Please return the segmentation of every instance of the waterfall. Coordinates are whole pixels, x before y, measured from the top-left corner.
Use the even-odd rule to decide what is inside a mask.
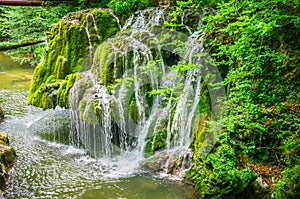
[[[93,15],[89,13],[89,14],[86,15],[86,26],[85,28],[89,44],[89,48],[90,54],[89,60],[90,64],[88,65],[91,65],[93,58],[93,48],[91,36],[89,27],[89,23],[92,22],[93,24],[94,31],[96,32],[96,36],[98,40],[98,42],[101,42],[101,40],[98,28],[95,20]]]
[[[187,151],[191,143],[193,121],[201,96],[201,86],[202,77],[201,70],[196,66],[203,61],[195,54],[203,53],[203,48],[201,42],[201,31],[195,32],[188,37],[180,34],[163,30],[156,31],[155,27],[162,26],[167,14],[166,8],[149,8],[142,11],[138,11],[128,19],[122,28],[120,24],[121,33],[115,37],[110,39],[99,46],[93,58],[93,66],[91,70],[81,73],[81,78],[75,83],[70,92],[69,97],[71,113],[71,126],[70,141],[73,145],[85,148],[90,155],[97,157],[104,156],[111,157],[115,155],[128,153],[143,154],[149,145],[151,152],[159,149],[166,149],[171,150],[179,147]],[[97,33],[97,27],[93,15],[86,15],[86,26],[89,42],[91,44],[88,28],[88,22],[94,23],[94,28]],[[175,40],[184,40],[174,44],[167,40],[162,43],[163,35],[173,34]],[[188,70],[181,72],[169,67],[179,65],[192,65]],[[168,52],[171,65],[167,63],[164,53]],[[187,162],[187,155],[183,155],[183,161]],[[184,24],[184,14],[180,22]],[[179,47],[185,48],[181,51],[177,51]],[[188,27],[189,32],[193,29]],[[161,144],[157,145],[158,140]]]

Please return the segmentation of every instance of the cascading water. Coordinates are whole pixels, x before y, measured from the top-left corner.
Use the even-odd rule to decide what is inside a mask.
[[[80,73],[80,77],[75,83],[69,94],[69,110],[59,109],[44,111],[40,109],[32,108],[24,110],[24,117],[7,116],[5,122],[0,124],[1,129],[11,133],[11,144],[17,149],[18,157],[15,168],[10,172],[11,177],[7,183],[7,198],[145,198],[198,198],[181,193],[177,186],[172,189],[167,189],[163,181],[153,182],[146,177],[128,177],[141,172],[139,162],[145,160],[143,154],[152,155],[154,151],[160,150],[167,154],[161,166],[163,174],[178,173],[179,178],[183,176],[185,171],[191,167],[192,152],[188,147],[191,141],[192,124],[200,98],[201,84],[201,70],[193,67],[182,73],[169,67],[179,64],[200,63],[201,59],[193,54],[201,53],[202,46],[198,47],[197,43],[201,42],[201,33],[194,34],[189,39],[185,36],[163,30],[155,29],[169,18],[167,8],[149,8],[149,9],[135,13],[121,29],[124,30],[116,37],[110,39],[99,47],[94,54],[91,41],[100,41],[101,37],[96,37],[98,29],[93,15],[86,15],[86,31],[90,46],[90,54],[88,68],[91,70]],[[184,50],[180,51],[175,50],[181,43],[174,44],[168,39],[161,43],[165,32],[171,37],[186,42]],[[15,101],[26,105],[26,98],[24,93],[24,97],[13,97]],[[11,110],[18,112],[23,109],[13,105]],[[55,128],[51,127],[57,118],[59,123]],[[74,147],[65,143],[65,137],[71,143]],[[70,122],[66,118],[70,113]],[[67,132],[62,136],[61,131]],[[177,164],[176,169],[172,166]]]
[[[89,56],[90,63],[90,65],[93,59],[93,50],[92,41],[91,37],[89,24],[92,23],[93,25],[94,30],[96,33],[97,38],[99,43],[101,42],[101,40],[97,26],[96,22],[93,15],[91,14],[87,14],[86,17],[86,32],[89,44],[90,58]]]
[[[201,59],[195,58],[195,54],[203,54],[203,48],[201,44],[201,31],[195,32],[189,38],[181,34],[156,29],[168,16],[164,8],[155,8],[136,12],[125,24],[121,29],[122,33],[100,45],[96,51],[90,71],[81,74],[81,79],[77,81],[71,90],[69,97],[72,121],[70,137],[71,143],[83,147],[93,156],[99,157],[106,156],[110,157],[120,154],[130,154],[142,157],[144,152],[165,149],[171,150],[179,147],[188,154],[192,153],[188,149],[191,142],[192,126],[194,116],[200,99],[202,78],[201,71],[197,65],[201,63]],[[183,73],[169,67],[178,64],[192,66]],[[161,42],[168,35],[184,41],[173,44],[168,40]],[[171,53],[170,60],[166,61],[164,53]],[[159,139],[163,139],[161,146],[155,146]],[[181,21],[182,25],[186,16],[182,15]],[[178,50],[178,46],[184,49]],[[183,151],[183,157],[187,156]],[[164,95],[167,90],[171,91]],[[167,67],[167,62],[171,63]]]

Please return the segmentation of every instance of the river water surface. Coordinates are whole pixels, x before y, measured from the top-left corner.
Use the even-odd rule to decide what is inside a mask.
[[[17,150],[17,159],[14,166],[10,171],[5,194],[6,198],[64,198],[99,199],[196,199],[197,197],[192,187],[173,182],[153,178],[139,169],[137,162],[137,158],[131,154],[122,157],[95,159],[90,157],[81,149],[69,145],[52,142],[40,138],[36,133],[38,131],[49,131],[57,125],[54,120],[52,124],[46,128],[40,124],[42,119],[54,117],[59,114],[68,114],[68,111],[63,109],[49,110],[44,111],[35,107],[27,106],[26,101],[31,78],[33,73],[33,69],[24,68],[11,61],[9,57],[5,56],[0,51],[0,105],[5,111],[5,118],[4,122],[0,123],[0,131],[5,131],[9,133],[10,144]]]

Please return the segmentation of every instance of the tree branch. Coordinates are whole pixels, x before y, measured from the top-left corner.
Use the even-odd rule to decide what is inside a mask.
[[[7,46],[0,46],[0,51],[4,51],[8,50],[15,49],[22,47],[34,45],[45,42],[45,40],[40,40],[36,41],[32,41],[26,42],[19,44]]]
[[[44,0],[0,0],[0,5],[4,5],[21,6],[43,6],[45,2]]]

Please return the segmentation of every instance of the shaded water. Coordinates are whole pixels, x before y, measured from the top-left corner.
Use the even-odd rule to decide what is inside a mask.
[[[140,170],[136,163],[136,157],[130,154],[121,157],[96,159],[91,158],[82,150],[72,146],[46,141],[35,135],[39,128],[38,124],[42,121],[58,113],[66,112],[69,110],[51,110],[43,111],[38,108],[26,106],[27,91],[30,83],[26,81],[16,84],[11,81],[25,76],[29,78],[32,74],[32,70],[23,69],[14,67],[13,72],[8,68],[15,64],[1,54],[0,69],[0,80],[6,78],[7,81],[1,82],[0,87],[0,104],[4,109],[6,114],[5,121],[0,124],[0,130],[9,132],[10,144],[17,150],[17,159],[14,167],[10,172],[10,176],[7,183],[6,198],[81,198],[86,199],[101,198],[122,199],[120,198],[135,199],[166,199],[170,198],[175,199],[192,199],[196,197],[192,188],[185,186],[161,180],[151,178]],[[47,131],[47,127],[41,126],[41,131]],[[52,127],[49,125],[48,130],[50,131]],[[7,78],[7,73],[11,74]],[[57,124],[53,123],[53,128]]]
[[[1,89],[9,89],[13,88],[15,90],[24,89],[28,89],[29,87],[33,71],[33,69],[31,68],[26,68],[24,67],[20,68],[15,62],[10,59],[10,57],[6,56],[1,52],[0,53],[0,81]]]

